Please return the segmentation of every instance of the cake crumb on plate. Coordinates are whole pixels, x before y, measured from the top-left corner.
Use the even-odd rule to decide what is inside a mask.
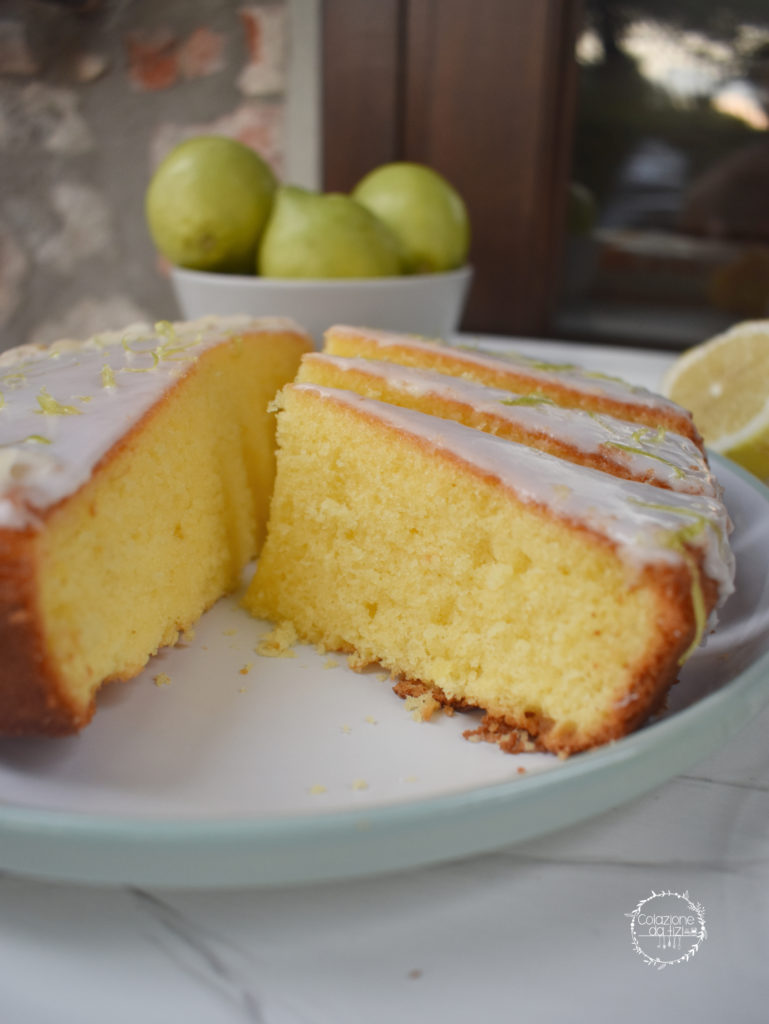
[[[285,622],[277,626],[262,638],[255,649],[257,654],[266,657],[295,657],[295,653],[291,649],[298,639],[293,623]]]

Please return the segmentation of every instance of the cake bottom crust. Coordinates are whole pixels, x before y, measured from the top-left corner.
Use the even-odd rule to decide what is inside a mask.
[[[562,742],[554,749],[552,742],[548,742],[548,735],[553,732],[555,722],[549,717],[526,712],[524,725],[507,717],[486,712],[478,726],[463,731],[463,737],[471,742],[487,742],[495,745],[504,753],[512,754],[538,752],[555,753],[563,759],[585,748],[580,744],[569,745]],[[423,700],[430,697],[445,713],[453,715],[456,711],[465,712],[485,710],[464,698],[456,699],[449,698],[440,687],[415,680],[399,679],[392,687],[395,694],[405,700]],[[644,720],[650,718],[664,710],[667,704],[667,689],[662,689],[644,715]],[[611,742],[626,732],[623,726],[615,736],[609,727],[604,742]]]

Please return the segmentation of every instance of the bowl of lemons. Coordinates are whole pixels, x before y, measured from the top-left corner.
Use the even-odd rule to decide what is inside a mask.
[[[320,341],[323,331],[337,321],[446,338],[459,328],[473,273],[468,261],[470,234],[468,211],[459,193],[440,173],[424,165],[400,161],[377,167],[364,177],[349,194],[316,192],[279,182],[267,164],[249,147],[222,136],[197,136],[172,150],[152,176],[146,195],[146,218],[155,246],[171,265],[171,280],[182,318],[192,319],[211,314],[242,314],[292,317]]]

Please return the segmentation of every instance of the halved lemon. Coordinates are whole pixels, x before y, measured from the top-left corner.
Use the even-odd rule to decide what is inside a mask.
[[[765,481],[769,481],[769,320],[744,321],[723,333],[683,353],[669,369],[662,382],[663,393],[691,412],[695,423],[709,447],[739,463]]]

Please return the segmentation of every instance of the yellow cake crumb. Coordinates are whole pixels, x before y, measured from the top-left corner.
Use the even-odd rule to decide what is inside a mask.
[[[264,636],[255,649],[257,654],[266,657],[295,657],[295,653],[291,649],[297,638],[296,630],[291,622],[283,622]]]
[[[378,724],[377,720],[372,716],[368,714],[365,718],[365,721],[369,724],[374,725]]]
[[[339,663],[338,659],[333,657],[328,657],[325,661],[323,665],[323,669],[331,669],[337,667]]]
[[[346,734],[350,734],[352,730],[351,726],[348,724],[344,724],[340,726],[340,730],[344,733]]]
[[[182,630],[179,634],[177,642],[177,646],[187,646],[191,644],[195,637],[195,631],[192,627]]]
[[[327,787],[321,784],[314,784],[309,788],[308,792],[312,795],[318,795],[323,794],[327,792]]]
[[[244,675],[248,675],[251,670],[253,666],[253,663],[247,663],[241,667],[238,674]]]
[[[368,781],[359,778],[354,780],[352,784],[352,790],[364,790],[368,789]]]
[[[351,652],[347,658],[347,663],[349,668],[354,671],[362,671],[368,667],[371,662],[369,658],[363,657],[356,652]]]
[[[435,699],[431,692],[426,690],[423,694],[408,696],[405,699],[405,706],[407,711],[411,712],[411,716],[414,721],[429,721],[436,710],[441,707],[440,703]]]
[[[158,687],[167,686],[171,684],[171,680],[169,676],[165,673],[159,673],[153,677],[154,684]]]

